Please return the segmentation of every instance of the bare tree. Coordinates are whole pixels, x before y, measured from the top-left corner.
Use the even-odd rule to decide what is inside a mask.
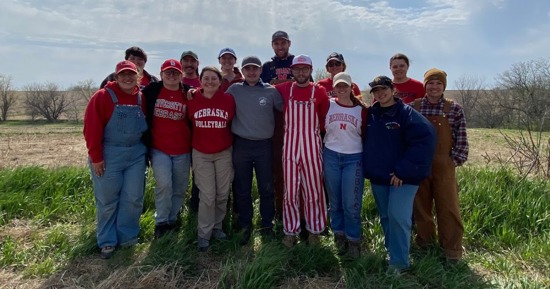
[[[34,120],[36,116],[41,116],[50,122],[58,119],[68,108],[69,102],[67,99],[67,93],[59,90],[58,84],[48,82],[41,85],[37,83],[24,86],[25,96],[24,104],[27,111]]]
[[[454,82],[458,92],[456,98],[457,101],[462,105],[466,119],[468,122],[470,127],[477,125],[477,113],[478,105],[481,95],[485,94],[484,87],[484,79],[480,77],[465,75],[463,75]]]
[[[86,105],[93,94],[97,89],[92,79],[80,81],[78,83],[68,88],[68,95],[69,103],[67,113],[69,114],[69,118],[77,122],[78,123],[81,118],[81,114],[84,110]]]
[[[314,77],[313,75],[314,82],[318,82],[320,80],[330,77],[330,73],[329,73],[323,68],[318,68],[315,70]]]
[[[550,178],[550,138],[544,136],[543,132],[548,130],[550,126],[547,121],[550,116],[550,58],[543,58],[515,64],[510,69],[499,75],[498,80],[502,93],[498,101],[500,106],[510,114],[518,128],[522,129],[520,137],[514,137],[503,133],[506,139],[508,147],[515,152],[511,157],[512,163],[521,174],[525,175],[534,173]]]
[[[0,121],[6,121],[8,117],[8,114],[13,107],[15,106],[16,102],[15,92],[12,86],[12,77],[0,74]]]

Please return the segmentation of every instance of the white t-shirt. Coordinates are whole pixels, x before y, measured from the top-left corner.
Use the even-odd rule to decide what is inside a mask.
[[[324,137],[324,141],[325,147],[336,152],[347,154],[361,153],[363,148],[361,133],[362,133],[363,113],[362,115],[363,107],[359,105],[351,106],[346,106],[338,103],[335,99],[331,99],[330,104],[325,121],[325,127],[326,133]]]

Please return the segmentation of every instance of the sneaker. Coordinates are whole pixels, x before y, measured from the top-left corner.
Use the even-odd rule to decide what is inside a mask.
[[[347,249],[347,244],[348,246],[347,240],[344,234],[335,234],[334,237],[334,242],[337,250],[337,254],[340,255],[342,255],[346,253]]]
[[[346,255],[353,259],[356,259],[360,257],[361,245],[361,241],[354,241],[348,240],[347,245],[347,251]]]
[[[212,233],[212,237],[215,239],[220,240],[227,240],[228,238],[228,237],[225,232],[221,229],[214,229]]]
[[[316,234],[310,233],[308,237],[308,241],[309,245],[316,246],[320,245],[320,239],[319,234]]]
[[[297,241],[297,237],[295,236],[289,235],[285,235],[282,241],[282,242],[286,247],[291,248],[295,245]]]
[[[198,251],[201,252],[207,252],[209,247],[209,240],[204,238],[198,237],[198,243],[197,241],[198,247]]]
[[[104,246],[106,247],[102,247],[100,251],[100,258],[103,259],[110,259],[112,256],[115,250],[115,247],[113,246]]]

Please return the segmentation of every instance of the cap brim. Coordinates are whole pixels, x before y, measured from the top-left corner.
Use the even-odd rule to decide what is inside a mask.
[[[177,71],[183,74],[183,71],[181,69],[174,67],[167,67],[161,70],[161,72],[162,72],[172,69]]]
[[[236,58],[238,57],[234,54],[230,52],[225,52],[221,54],[218,56],[218,59],[222,57],[223,55],[228,54],[232,55],[235,59]]]
[[[375,86],[370,89],[370,93],[374,92],[372,91],[378,88],[389,88],[389,86],[383,85],[377,85]]]
[[[242,68],[249,66],[262,67],[262,66],[255,63],[249,63],[244,65],[243,64]]]
[[[327,61],[327,65],[328,63],[328,62],[333,61],[331,60],[337,61],[341,63],[343,63],[345,62],[340,59],[335,57],[332,58],[329,58]]]
[[[342,80],[338,80],[334,82],[333,83],[333,87],[337,87],[335,86],[340,83],[344,83],[349,86],[351,87],[351,84],[349,83],[345,80],[341,79]]]
[[[278,40],[279,39],[283,39],[287,41],[291,41],[287,38],[285,37],[275,37],[277,38],[273,38],[272,41],[272,42]]]
[[[189,56],[198,61],[199,59],[196,57],[190,54],[185,54],[187,55],[184,55],[180,58],[182,59],[188,56]]]
[[[131,71],[137,74],[138,73],[137,70],[136,70],[132,68],[124,68],[120,69],[120,70],[116,72],[116,76],[117,75],[124,71]]]

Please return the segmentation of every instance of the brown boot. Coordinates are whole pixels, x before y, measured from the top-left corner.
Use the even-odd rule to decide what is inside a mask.
[[[359,258],[360,257],[361,245],[361,241],[354,241],[348,240],[348,243],[347,254],[350,258],[355,259]]]
[[[316,234],[310,233],[308,237],[308,241],[309,245],[316,246],[320,245],[320,239],[319,234]]]
[[[289,235],[285,235],[282,241],[282,242],[286,247],[291,248],[295,245],[297,241],[297,237],[295,236]]]
[[[347,240],[345,234],[335,234],[334,237],[334,242],[337,250],[337,254],[340,255],[342,255],[346,253],[347,249]]]

